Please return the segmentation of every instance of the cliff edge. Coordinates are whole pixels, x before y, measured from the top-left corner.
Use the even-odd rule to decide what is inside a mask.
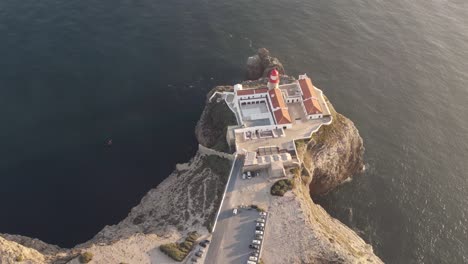
[[[199,151],[187,164],[178,164],[172,174],[143,198],[119,224],[107,226],[92,239],[72,249],[62,249],[35,239],[13,235],[0,234],[0,263],[43,263],[79,263],[78,258],[81,253],[86,252],[92,253],[93,258],[90,263],[177,263],[166,256],[158,249],[162,244],[181,242],[188,232],[195,231],[202,236],[208,236],[226,184],[233,156],[228,154],[229,148],[226,142],[226,126],[236,125],[236,119],[224,101],[213,95],[217,92],[232,90],[232,86],[217,86],[208,94],[205,108],[196,127],[195,132],[200,145]],[[371,246],[367,244],[353,231],[337,220],[333,218],[320,206],[314,203],[311,195],[318,195],[331,191],[337,186],[362,170],[363,143],[358,131],[351,121],[334,110],[332,104],[328,102],[333,118],[332,125],[323,126],[308,140],[297,141],[298,156],[302,162],[302,168],[297,170],[294,179],[296,188],[282,197],[270,196],[268,207],[272,227],[265,242],[265,250],[262,258],[264,263],[381,263],[380,259],[374,254]],[[256,59],[250,59],[247,66],[248,72],[252,72],[249,79],[256,79],[242,83],[247,87],[254,87],[266,84],[264,73],[274,67],[285,73],[281,63],[261,49]],[[281,77],[281,82],[289,82],[295,79],[285,75]]]

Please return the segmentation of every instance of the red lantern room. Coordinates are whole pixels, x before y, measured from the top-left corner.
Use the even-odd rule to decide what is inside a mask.
[[[277,69],[274,69],[270,72],[268,84],[268,88],[271,89],[278,88],[280,78],[279,77],[279,73]]]

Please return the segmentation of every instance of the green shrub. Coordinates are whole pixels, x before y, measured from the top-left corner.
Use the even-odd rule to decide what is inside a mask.
[[[197,242],[197,239],[201,236],[195,231],[188,233],[188,235],[186,239],[184,240],[194,243],[196,240]]]
[[[173,259],[180,262],[181,261],[184,259],[187,254],[181,251],[176,243],[171,243],[167,244],[164,244],[160,246],[160,250],[167,255]]]
[[[182,243],[172,243],[164,244],[160,246],[160,250],[167,255],[173,259],[180,262],[181,261],[185,259],[185,258],[188,254],[193,248],[197,240],[200,236],[197,232],[190,232]]]
[[[277,196],[282,196],[288,191],[293,189],[294,187],[294,181],[290,179],[284,179],[276,182],[271,188],[271,194]]]
[[[185,241],[183,241],[183,242],[179,244],[179,247],[182,252],[187,253],[191,251],[189,250],[191,250],[193,246],[193,242]]]
[[[16,256],[15,260],[16,262],[20,262],[24,261],[24,259],[23,255],[20,255]]]
[[[83,254],[82,252],[79,258],[79,262],[82,263],[88,263],[92,260],[93,256],[93,254],[89,252],[84,252]]]

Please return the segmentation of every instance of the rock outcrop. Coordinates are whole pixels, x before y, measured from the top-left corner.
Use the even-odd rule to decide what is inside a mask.
[[[302,169],[297,171],[294,178],[296,189],[282,197],[275,197],[269,209],[270,213],[270,223],[281,227],[273,230],[273,239],[266,240],[264,259],[266,263],[383,263],[373,252],[372,246],[368,244],[352,230],[338,220],[333,218],[319,205],[313,202],[311,194],[322,194],[329,191],[361,171],[362,167],[362,156],[364,150],[361,137],[351,121],[335,111],[332,105],[328,103],[334,119],[331,125],[324,126],[309,140],[297,142],[298,157],[302,162]],[[287,249],[278,254],[276,250],[279,245],[288,245]]]
[[[47,258],[42,254],[36,250],[28,247],[23,246],[18,243],[8,240],[0,236],[0,264],[13,264],[20,263],[37,264],[41,264],[46,263]]]
[[[257,54],[248,58],[247,63],[246,79],[251,80],[256,80],[262,77],[266,77],[272,69],[276,68],[280,74],[285,74],[284,68],[281,62],[277,58],[270,56],[269,51],[264,48],[259,48]]]
[[[216,92],[230,91],[234,90],[232,86],[217,86],[208,93],[204,109],[198,122],[195,129],[195,133],[198,143],[204,146],[220,151],[230,152],[226,139],[227,126],[236,125],[237,121],[235,116],[224,101],[220,97],[212,96]]]
[[[336,112],[331,103],[327,101],[334,120],[330,125],[321,127],[317,133],[313,135],[312,140],[307,143],[304,155],[305,160],[304,164],[308,171],[312,176],[312,180],[310,184],[310,193],[313,195],[322,195],[332,190],[350,178],[360,173],[364,169],[363,156],[364,151],[363,142],[358,131],[351,120]]]

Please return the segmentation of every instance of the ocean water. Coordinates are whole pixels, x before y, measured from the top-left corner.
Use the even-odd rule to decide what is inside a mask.
[[[203,107],[206,92],[216,84],[232,84],[242,79],[245,59],[260,47],[266,47],[283,62],[287,72],[292,75],[306,72],[331,100],[336,108],[355,122],[365,142],[366,173],[317,201],[333,215],[354,229],[373,246],[377,254],[387,263],[468,263],[468,2],[459,0],[360,0],[338,1],[298,0],[260,1],[159,1],[109,1],[5,0],[0,2],[0,132],[0,231],[38,237],[44,241],[68,247],[86,241],[104,226],[120,221],[149,189],[161,182],[173,169],[176,163],[187,161],[196,150],[194,127]]]

